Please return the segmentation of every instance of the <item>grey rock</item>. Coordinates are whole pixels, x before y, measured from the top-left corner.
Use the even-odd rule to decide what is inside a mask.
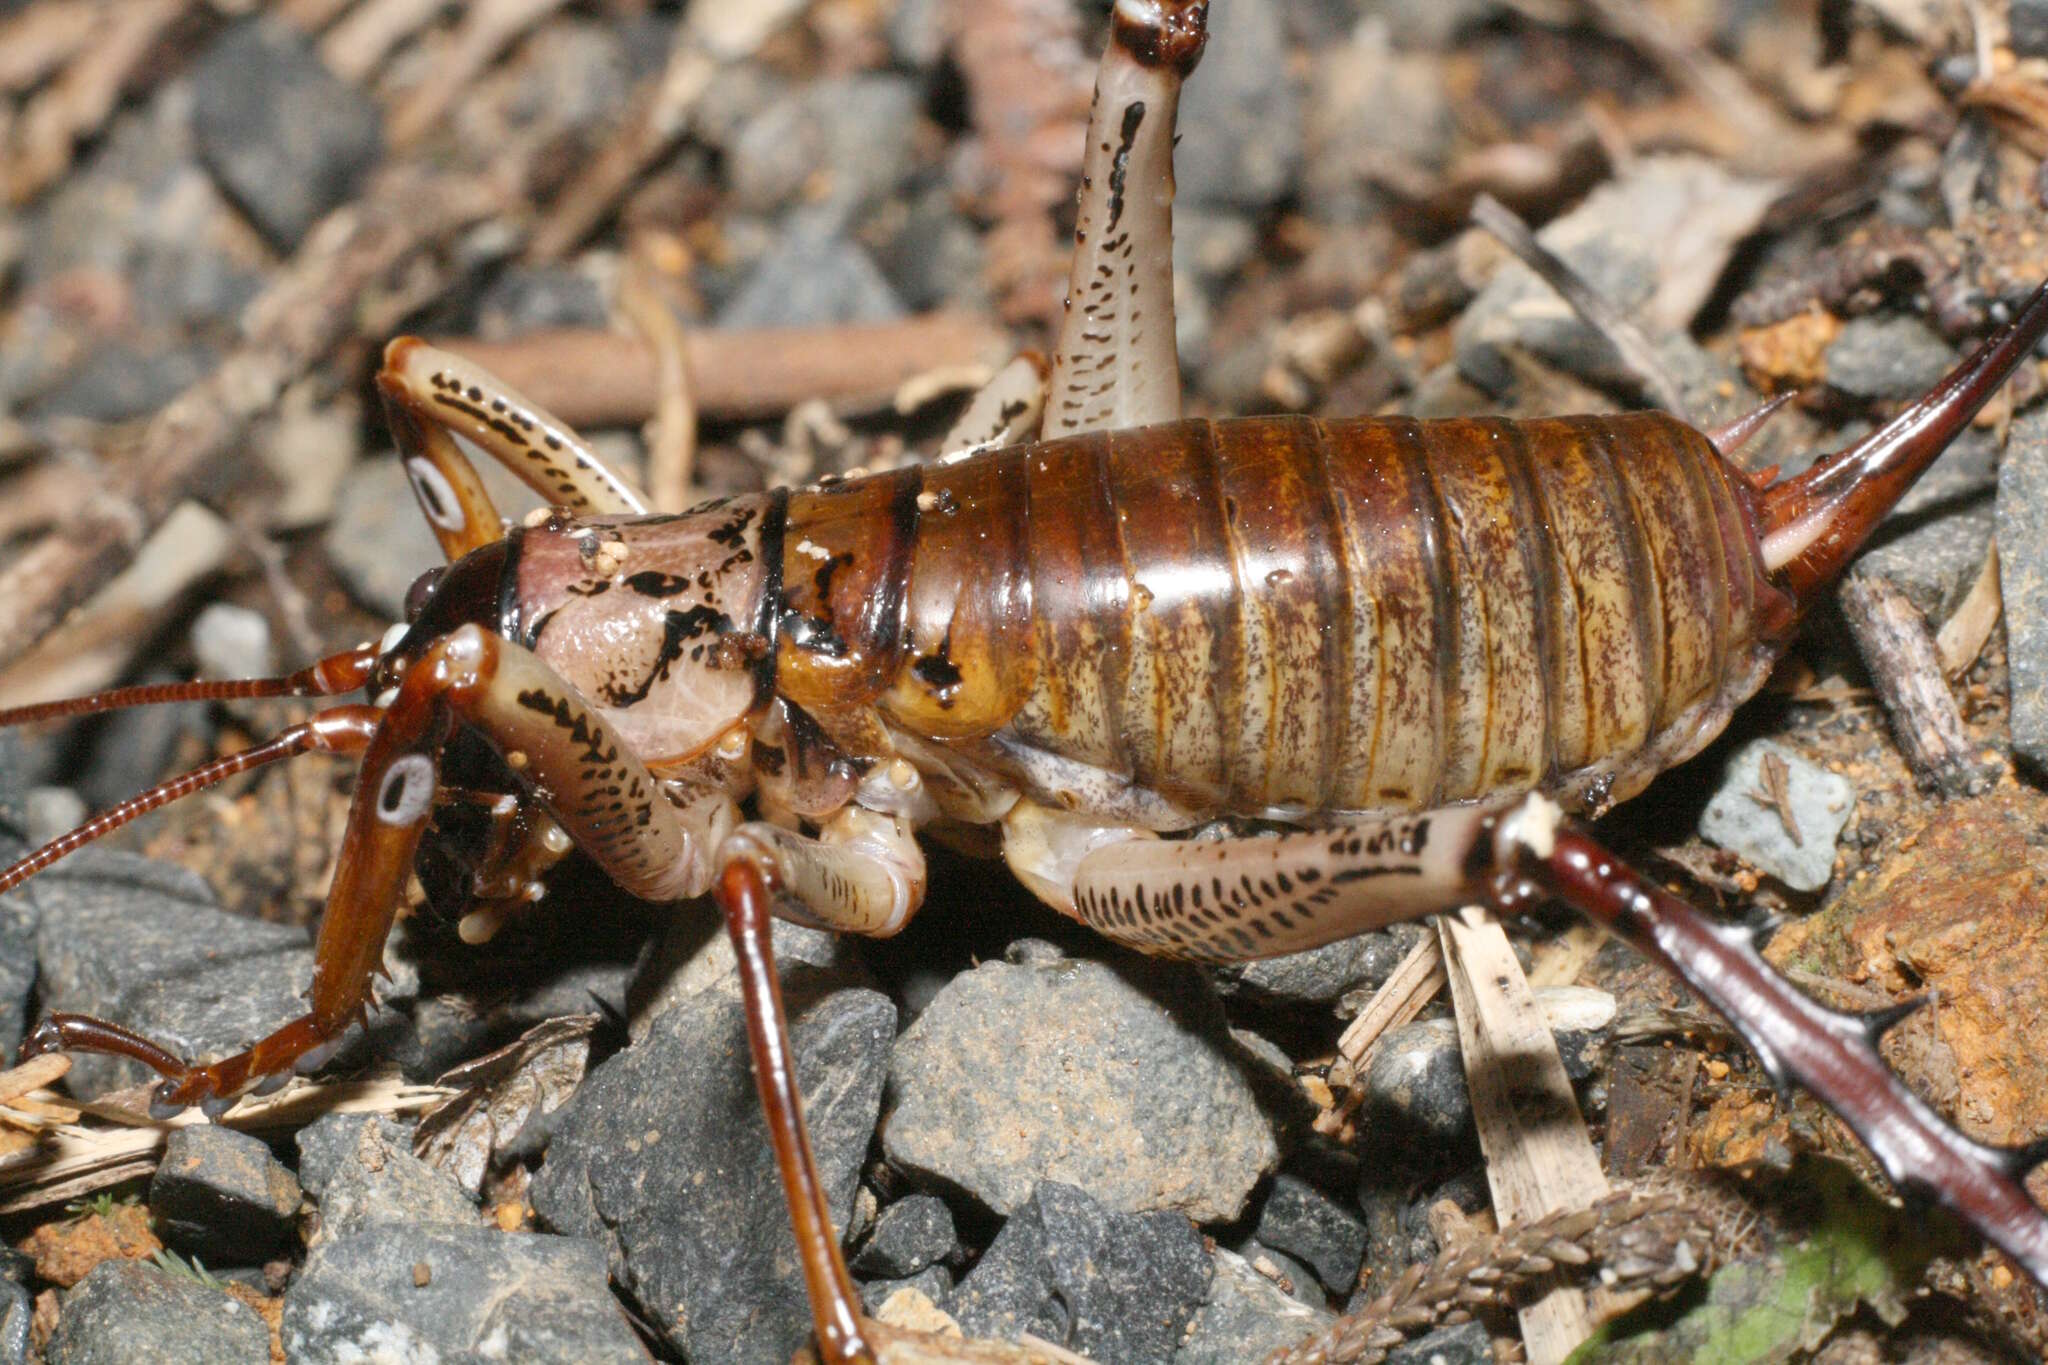
[[[70,788],[59,786],[36,786],[28,789],[22,801],[29,845],[39,846],[79,826],[89,817],[90,809],[81,797]]]
[[[109,1260],[97,1265],[63,1300],[59,1320],[45,1353],[49,1365],[131,1365],[138,1361],[205,1361],[212,1365],[268,1365],[269,1331],[252,1309],[218,1289],[138,1261]]]
[[[943,54],[948,37],[944,0],[897,0],[884,22],[884,33],[894,60],[902,66],[921,71],[934,67]]]
[[[1264,0],[1213,0],[1208,11],[1209,41],[1196,75],[1186,85],[1180,104],[1174,171],[1177,193],[1191,203],[1258,211],[1289,195],[1303,163],[1299,98],[1288,75],[1288,47],[1281,8]]]
[[[1285,1252],[1264,1244],[1254,1237],[1247,1237],[1240,1240],[1233,1248],[1253,1270],[1282,1293],[1306,1304],[1322,1302],[1325,1298],[1316,1274],[1308,1265]]]
[[[352,1365],[367,1361],[627,1362],[648,1358],[607,1285],[605,1254],[592,1240],[474,1228],[421,1227],[389,1223],[360,1230],[315,1248],[283,1298],[282,1337],[287,1358],[302,1365]]]
[[[1778,193],[1763,182],[1738,178],[1721,165],[1693,155],[1645,157],[1620,177],[1600,186],[1573,210],[1542,228],[1536,235],[1614,308],[1637,322],[1651,336],[1683,330],[1712,287],[1718,268]],[[1501,376],[1515,367],[1501,352],[1516,348],[1589,383],[1632,389],[1640,383],[1602,334],[1582,321],[1570,305],[1521,261],[1504,264],[1461,316],[1453,331],[1457,367],[1470,381],[1498,394]],[[1689,372],[1709,365],[1696,346],[1660,349],[1660,355]]]
[[[1473,1118],[1456,1020],[1446,1018],[1420,1021],[1389,1031],[1374,1054],[1366,1074],[1367,1107],[1377,1125],[1394,1125],[1407,1139],[1459,1150],[1471,1141]],[[1579,1081],[1591,1074],[1593,1043],[1615,1016],[1615,1001],[1607,992],[1577,987],[1551,987],[1536,991],[1536,998],[1556,1041],[1568,1075]]]
[[[1072,1184],[1121,1211],[1175,1210],[1203,1223],[1235,1218],[1255,1184],[1278,1161],[1276,1141],[1248,1080],[1232,1061],[1220,1007],[1194,972],[1137,963],[1116,968],[1086,960],[988,964],[954,978],[898,1041],[889,1071],[893,1107],[884,1131],[884,1153],[899,1167],[960,1186],[1001,1214],[1019,1210],[1041,1180]]]
[[[813,197],[820,175],[830,177],[822,201],[850,213],[894,195],[910,169],[920,96],[914,83],[897,75],[866,74],[828,78],[793,89],[749,119],[728,147],[727,175],[736,208],[743,212],[768,214]]]
[[[281,252],[294,248],[317,220],[354,195],[381,153],[381,136],[376,105],[365,92],[337,78],[319,58],[309,38],[291,26],[257,18],[237,24],[213,43],[195,69],[193,127],[200,157],[227,193]]]
[[[1025,1331],[1094,1359],[1138,1364],[1170,1361],[1194,1313],[1207,1296],[1212,1268],[1199,1235],[1183,1216],[1173,1213],[1114,1213],[1078,1189],[1048,1180],[1009,1219],[974,1269],[954,1293],[949,1309],[969,1336],[1016,1340]]]
[[[259,1263],[290,1247],[301,1195],[299,1182],[261,1139],[210,1123],[173,1130],[149,1189],[149,1204],[156,1228],[169,1243],[210,1265]]]
[[[0,897],[0,1056],[13,1057],[24,1035],[37,975],[36,939],[38,914],[33,894],[26,889]],[[11,858],[24,849],[0,836],[0,853]]]
[[[313,1244],[321,1246],[375,1224],[401,1222],[414,1225],[472,1228],[479,1222],[476,1206],[453,1177],[424,1163],[412,1152],[412,1126],[381,1116],[335,1114],[325,1116],[298,1133],[299,1181],[319,1203],[319,1221]]]
[[[1939,380],[1956,363],[1955,351],[1941,336],[1919,319],[1907,316],[1875,315],[1851,319],[1825,353],[1828,385],[1853,396],[1868,399],[1895,399],[1917,397]]]
[[[390,620],[403,620],[406,593],[421,574],[446,562],[416,502],[401,461],[388,458],[373,458],[360,461],[343,480],[323,544],[337,573],[356,600]],[[494,461],[473,461],[500,514],[516,522],[539,503],[539,498]]]
[[[734,948],[716,907],[707,903],[678,907],[665,918],[660,935],[638,967],[628,989],[626,1013],[632,1038],[639,1042],[673,1006],[709,991],[734,1004],[741,999]],[[845,987],[876,985],[863,966],[850,936],[834,934],[778,919],[771,923],[772,950],[785,996],[817,999]]]
[[[185,1057],[211,1057],[237,1050],[304,1012],[302,992],[311,981],[312,955],[304,930],[226,914],[203,879],[183,869],[127,854],[85,849],[42,873],[32,885],[40,915],[34,935],[45,1009],[83,1013],[133,1028]],[[77,1054],[67,1080],[81,1094],[94,1095],[145,1080],[150,1074],[138,1063],[117,1058]]]
[[[478,329],[487,337],[506,337],[543,329],[566,328],[604,328],[610,325],[611,315],[601,283],[585,270],[563,265],[512,266],[495,278],[478,303]]]
[[[862,231],[874,251],[874,261],[903,305],[914,310],[930,310],[946,305],[971,309],[986,293],[983,277],[984,262],[979,234],[958,209],[950,189],[941,185],[915,197],[897,213],[884,206]],[[873,240],[879,228],[881,241]]]
[[[106,423],[124,422],[151,414],[212,370],[219,356],[204,342],[184,345],[139,345],[120,339],[102,341],[58,383],[35,398],[24,410],[37,417],[68,416]]]
[[[872,1316],[878,1313],[894,1294],[906,1289],[915,1290],[937,1307],[943,1309],[950,1299],[954,1283],[952,1273],[945,1266],[931,1265],[908,1277],[893,1279],[889,1278],[862,1280],[857,1285],[864,1309]]]
[[[718,327],[743,328],[890,322],[906,311],[867,252],[846,236],[844,214],[828,205],[796,210],[785,219],[782,231],[735,294],[717,312]]]
[[[1172,1358],[1175,1365],[1235,1365],[1248,1360],[1258,1360],[1274,1350],[1293,1345],[1334,1322],[1334,1315],[1292,1298],[1235,1252],[1219,1248],[1213,1253],[1213,1273],[1207,1298],[1189,1325],[1186,1339]]]
[[[1253,1231],[1259,1242],[1303,1259],[1326,1288],[1340,1294],[1354,1289],[1366,1246],[1366,1229],[1362,1217],[1314,1186],[1290,1173],[1281,1173],[1265,1199]]]
[[[31,1344],[34,1308],[33,1299],[23,1284],[10,1279],[0,1283],[0,1365],[29,1365],[31,1358]]]
[[[1489,1365],[1495,1358],[1490,1337],[1484,1324],[1474,1320],[1433,1331],[1389,1353],[1385,1365]]]
[[[1390,0],[1384,7],[1395,42],[1409,49],[1439,51],[1493,19],[1512,10],[1512,6],[1497,0]]]
[[[2048,56],[2048,0],[2012,0],[2008,17],[2010,44],[2015,55],[2026,57]]]
[[[2008,448],[2000,471],[1996,507],[1997,538],[2000,548],[2001,586],[2008,637],[2012,740],[2016,754],[2037,772],[2048,771],[2048,413],[2037,411],[2023,415],[2012,426]]]
[[[147,706],[119,710],[104,716],[94,730],[86,756],[61,770],[68,785],[74,786],[90,807],[100,810],[120,802],[153,784],[171,769],[181,746],[195,738],[203,743],[212,733],[212,719],[203,707]],[[185,681],[183,673],[152,667],[134,680],[142,684]]]
[[[1756,741],[1739,750],[1729,759],[1721,785],[1704,809],[1699,826],[1701,836],[1739,856],[1796,891],[1818,891],[1832,878],[1837,838],[1854,810],[1855,788],[1844,776],[1828,773],[1788,748],[1771,741]],[[1776,803],[1767,795],[1762,770],[1767,756],[1785,764],[1788,815],[1797,829],[1796,838]]]
[[[209,677],[227,679],[261,677],[272,673],[276,663],[269,623],[262,613],[219,601],[204,607],[194,621],[189,635],[202,672]]]
[[[943,1201],[931,1195],[916,1194],[898,1200],[882,1210],[867,1241],[850,1261],[850,1269],[859,1276],[904,1279],[953,1254],[958,1248],[958,1239],[951,1213]]]
[[[1362,934],[1307,951],[1218,968],[1217,976],[1225,991],[1291,1004],[1322,1005],[1356,991],[1378,989],[1423,936],[1431,931],[1419,925],[1405,924],[1374,933]]]
[[[120,277],[129,285],[136,329],[147,334],[232,321],[261,284],[263,263],[254,252],[231,253],[226,244],[241,234],[233,212],[197,159],[191,129],[193,93],[189,80],[171,79],[135,114],[114,119],[103,142],[79,171],[62,179],[33,213],[20,271],[26,284],[41,284],[78,269]],[[0,368],[0,393],[15,388],[23,367],[38,368],[34,333],[13,334]]]
[[[811,1326],[786,1208],[754,1087],[742,1012],[723,992],[707,991],[683,1000],[659,1018],[646,1037],[596,1068],[564,1110],[530,1196],[537,1212],[560,1232],[599,1237],[610,1249],[614,1279],[658,1330],[689,1358],[782,1363],[808,1337]],[[896,1011],[874,991],[848,990],[832,994],[795,1019],[793,1049],[813,1146],[836,1225],[845,1226],[879,1108]]]
[[[1996,434],[1973,428],[1965,431],[1901,500],[1857,559],[1857,571],[1879,574],[1901,590],[1933,624],[1945,619],[1976,579],[1991,541],[1994,521],[1993,497],[1999,480],[2000,456]]]

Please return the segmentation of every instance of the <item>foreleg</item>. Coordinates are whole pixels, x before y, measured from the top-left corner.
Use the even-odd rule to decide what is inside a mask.
[[[501,752],[563,832],[624,889],[644,899],[663,901],[704,893],[710,880],[707,841],[694,835],[665,791],[590,705],[534,655],[472,625],[437,640],[412,664],[366,742],[362,767],[318,938],[308,1012],[239,1054],[195,1067],[121,1027],[77,1016],[54,1016],[38,1028],[23,1049],[30,1054],[69,1049],[111,1052],[136,1058],[166,1077],[155,1095],[158,1108],[174,1110],[197,1102],[216,1114],[247,1088],[281,1074],[340,1038],[368,1010],[372,975],[381,969],[384,944],[433,803],[441,749],[457,721],[475,729]]]

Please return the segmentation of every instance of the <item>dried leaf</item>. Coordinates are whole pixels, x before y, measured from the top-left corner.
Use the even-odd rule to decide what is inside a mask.
[[[574,1092],[588,1065],[590,1037],[600,1019],[596,1014],[565,1016],[544,1022],[501,1049],[448,1071],[438,1082],[458,1092],[423,1116],[415,1136],[415,1152],[424,1160],[450,1174],[474,1195],[479,1192],[493,1157],[517,1136],[532,1117],[558,1109]]]

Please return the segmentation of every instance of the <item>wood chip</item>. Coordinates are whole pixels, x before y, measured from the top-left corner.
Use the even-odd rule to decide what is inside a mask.
[[[1552,1037],[1503,929],[1473,908],[1436,919],[1458,1021],[1470,1091],[1497,1219],[1503,1224],[1526,1222],[1593,1204],[1610,1192]],[[1583,1292],[1564,1286],[1535,1301],[1519,1313],[1531,1365],[1552,1365],[1565,1359],[1591,1332],[1593,1319]]]

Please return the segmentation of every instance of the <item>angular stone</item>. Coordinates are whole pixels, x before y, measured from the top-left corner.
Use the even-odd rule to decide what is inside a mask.
[[[1335,1315],[1312,1307],[1287,1294],[1235,1252],[1219,1248],[1213,1254],[1213,1272],[1208,1296],[1188,1327],[1186,1339],[1172,1359],[1175,1365],[1238,1365],[1242,1361],[1259,1360],[1272,1351],[1293,1345],[1333,1323]]]
[[[1489,1334],[1483,1323],[1475,1320],[1435,1330],[1390,1352],[1386,1358],[1386,1365],[1490,1365],[1495,1359]]]
[[[909,1277],[862,1280],[856,1283],[864,1310],[872,1316],[878,1314],[891,1297],[903,1290],[914,1290],[933,1305],[941,1309],[949,1301],[954,1282],[951,1272],[943,1265],[930,1265]]]
[[[379,156],[381,139],[377,106],[365,92],[337,78],[318,57],[309,38],[289,25],[257,18],[238,24],[214,42],[193,72],[197,101],[192,120],[200,157],[226,191],[280,251],[290,251],[319,218],[354,195]]]
[[[261,1139],[210,1123],[173,1130],[149,1189],[149,1202],[158,1232],[168,1243],[210,1265],[257,1264],[290,1247],[301,1197],[300,1183]]]
[[[781,232],[741,287],[717,312],[717,326],[724,328],[792,327],[883,322],[902,317],[905,309],[866,250],[848,236],[843,213],[828,206],[799,208],[786,216]]]
[[[1828,385],[1856,397],[1867,399],[1901,399],[1918,397],[1940,379],[1956,361],[1956,352],[1938,333],[1917,318],[1900,315],[1871,315],[1850,320],[1826,351]]]
[[[754,1086],[743,1018],[738,1004],[717,990],[683,999],[655,1021],[647,1036],[595,1069],[557,1117],[556,1132],[530,1194],[536,1211],[557,1230],[598,1238],[609,1247],[615,1279],[650,1322],[689,1358],[782,1365],[810,1335],[811,1323],[785,1203]],[[822,1000],[794,1021],[793,1047],[810,1133],[836,1226],[845,1226],[876,1119],[896,1017],[893,1004],[875,992],[845,989]]]
[[[2000,469],[1996,509],[1996,535],[2000,550],[2000,581],[2008,639],[2012,740],[2016,755],[2037,773],[2048,772],[2048,411],[2035,410],[2020,417],[2012,425],[2008,447]]]
[[[1886,1047],[1887,1056],[1921,1094],[1940,1089],[1959,1128],[1976,1140],[2005,1146],[2032,1140],[2048,1130],[2048,1056],[2038,1043],[2048,1025],[2048,927],[2037,888],[2048,883],[2048,856],[2039,833],[2048,826],[2048,797],[2026,785],[2012,785],[1987,796],[1943,803],[1907,848],[1889,848],[1874,875],[1851,882],[1819,913],[1787,924],[1765,949],[1774,964],[1852,982],[1891,1001],[1922,994],[1937,1002],[1938,1021],[1910,1020],[1898,1026],[1908,1045]]]
[[[58,1323],[45,1354],[49,1365],[129,1365],[142,1361],[205,1361],[212,1365],[267,1365],[270,1358],[268,1330],[253,1309],[215,1288],[142,1262],[109,1259],[99,1265],[64,1298]]]
[[[1414,1022],[1389,1031],[1373,1055],[1365,1077],[1368,1109],[1376,1125],[1395,1125],[1405,1139],[1461,1150],[1473,1139],[1473,1116],[1456,1020],[1445,1018]],[[1615,1015],[1615,1000],[1604,991],[1575,987],[1551,987],[1536,993],[1570,1077],[1583,1081],[1591,1072],[1596,1042]]]
[[[1171,1361],[1194,1313],[1207,1296],[1212,1268],[1200,1236],[1184,1217],[1175,1213],[1116,1214],[1074,1187],[1046,1181],[1018,1208],[953,1297],[949,1309],[970,1336],[1015,1340],[1025,1331],[1093,1359],[1131,1365]]]
[[[1064,960],[1016,965],[993,961],[953,979],[898,1042],[889,1070],[894,1105],[882,1134],[887,1157],[899,1166],[960,1186],[1001,1214],[1018,1210],[1041,1180],[1073,1184],[1111,1208],[1126,1211],[1176,1210],[1201,1223],[1235,1218],[1255,1184],[1277,1161],[1276,1139],[1248,1081],[1233,1063],[1221,1010],[1198,976],[1182,969]]]
[[[848,1265],[854,1274],[865,1277],[904,1279],[953,1254],[958,1248],[958,1239],[951,1213],[943,1201],[933,1196],[919,1194],[899,1199],[882,1210],[868,1239]]]
[[[299,1365],[352,1365],[372,1361],[624,1362],[646,1360],[645,1352],[608,1286],[604,1251],[591,1240],[473,1228],[463,1229],[384,1224],[359,1230],[316,1247],[284,1296],[282,1338],[287,1358]]]
[[[319,1225],[313,1242],[318,1245],[371,1225],[392,1222],[469,1228],[479,1222],[476,1206],[456,1180],[414,1156],[411,1149],[412,1125],[381,1116],[330,1113],[299,1133],[300,1181],[319,1203]]]
[[[1312,950],[1216,968],[1217,974],[1225,989],[1264,999],[1296,1004],[1325,1004],[1354,991],[1378,989],[1427,930],[1420,925],[1397,925],[1385,930],[1349,937]]]
[[[1701,835],[1798,891],[1818,891],[1832,879],[1837,838],[1854,810],[1855,788],[1845,777],[1827,772],[1781,744],[1765,740],[1746,745],[1729,758],[1722,784],[1705,807],[1699,826]],[[1782,765],[1784,797],[1781,807],[1763,769],[1769,760]]]
[[[1264,1244],[1298,1257],[1309,1265],[1323,1285],[1334,1293],[1347,1294],[1355,1287],[1366,1244],[1366,1229],[1361,1216],[1297,1176],[1285,1172],[1277,1177],[1255,1224],[1254,1235]]]
[[[121,853],[84,849],[39,875],[32,884],[40,916],[35,938],[45,1010],[83,1013],[130,1027],[186,1057],[208,1058],[236,1051],[304,1012],[303,991],[311,979],[312,953],[304,930],[221,912],[210,887],[197,875],[172,865]],[[142,1081],[152,1075],[136,1061],[76,1053],[68,1080],[77,1093],[90,1096]]]

